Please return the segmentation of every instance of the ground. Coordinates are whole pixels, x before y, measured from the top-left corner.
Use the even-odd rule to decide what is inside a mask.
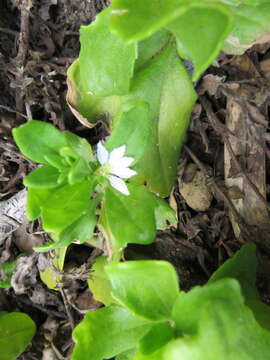
[[[187,290],[196,285],[205,283],[213,271],[246,242],[252,241],[257,244],[260,263],[257,285],[264,302],[270,303],[270,255],[269,220],[269,148],[270,44],[256,45],[242,56],[228,56],[221,54],[218,60],[202,77],[196,86],[200,97],[192,114],[191,122],[179,163],[178,176],[173,192],[168,200],[178,213],[178,225],[157,234],[156,242],[150,246],[128,246],[126,257],[135,252],[152,258],[168,260],[174,265],[179,275],[182,289]],[[0,210],[4,203],[23,189],[22,179],[35,165],[20,155],[11,136],[11,130],[30,118],[52,122],[61,129],[68,129],[86,138],[94,145],[102,136],[102,129],[96,128],[89,130],[81,126],[71,113],[66,103],[66,70],[79,53],[79,26],[92,22],[96,13],[108,4],[105,0],[86,1],[44,0],[40,2],[33,0],[0,0],[0,85]],[[0,289],[0,311],[22,311],[28,313],[37,324],[38,330],[33,342],[19,359],[31,360],[66,359],[72,348],[71,330],[82,318],[84,313],[100,306],[93,298],[87,287],[87,280],[91,263],[98,251],[90,247],[73,245],[66,257],[65,275],[61,291],[49,290],[40,279],[39,272],[50,260],[48,255],[39,255],[31,251],[32,245],[42,243],[47,235],[43,233],[39,223],[16,223],[2,213],[3,217],[0,221],[0,264],[13,259],[21,253],[27,253],[30,257],[20,263],[20,270],[13,278],[13,289]]]

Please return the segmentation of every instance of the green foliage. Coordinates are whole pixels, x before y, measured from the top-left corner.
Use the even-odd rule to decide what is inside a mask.
[[[30,342],[35,334],[36,328],[35,324],[29,316],[23,313],[15,312],[3,314],[0,318],[0,347],[1,351],[0,358],[2,360],[16,360],[19,355],[23,352]]]
[[[14,261],[8,261],[2,264],[0,264],[0,271],[1,277],[0,284],[0,288],[10,288],[11,286],[11,279],[13,274],[16,269],[16,260]]]
[[[111,293],[119,306],[114,305],[98,310],[93,314],[88,314],[74,331],[75,349],[72,359],[79,360],[83,359],[83,354],[89,351],[93,360],[101,360],[118,355],[117,360],[201,360],[230,359],[250,360],[255,358],[266,359],[268,355],[270,343],[270,332],[265,329],[257,319],[257,308],[248,306],[248,297],[257,297],[257,292],[255,286],[256,264],[255,247],[249,244],[244,246],[233,258],[229,260],[214,274],[209,283],[203,286],[197,286],[187,293],[179,292],[176,273],[170,264],[160,261],[131,261],[107,265],[105,269],[111,282],[112,289]],[[132,330],[127,340],[129,331],[124,330],[128,325],[123,321],[120,309],[125,310],[125,316],[135,316],[136,320],[146,321],[134,338]],[[126,347],[120,345],[121,341],[125,341]],[[119,327],[125,332],[120,332]]]
[[[27,213],[29,220],[33,220],[40,216],[42,220],[44,231],[53,232],[53,241],[33,249],[37,251],[47,251],[66,247],[74,241],[81,243],[88,241],[93,243],[94,231],[96,224],[103,231],[111,247],[113,258],[119,258],[122,250],[128,243],[148,244],[154,241],[157,228],[167,228],[168,222],[175,223],[175,213],[164,200],[158,198],[152,194],[143,186],[130,183],[127,188],[131,194],[124,194],[110,186],[110,163],[100,164],[93,153],[90,145],[83,139],[73,134],[66,132],[61,132],[50,124],[37,121],[31,121],[13,130],[14,138],[24,155],[34,159],[48,159],[45,151],[49,151],[50,163],[36,169],[25,178],[24,183],[28,186]],[[143,149],[147,144],[149,138],[143,117],[144,111],[148,111],[149,107],[145,102],[127,108],[116,125],[118,131],[106,141],[105,145],[110,152],[103,148],[109,154],[118,154],[114,164],[115,168],[122,162],[138,162],[142,155]],[[34,142],[41,141],[41,146],[33,145],[36,152],[32,154],[31,149],[32,133],[39,130],[39,136]],[[127,147],[123,141],[129,133],[132,139]],[[53,134],[54,138],[53,147],[46,138],[49,134]],[[125,152],[129,157],[119,156],[123,144]],[[135,115],[139,117],[138,123],[132,122]],[[140,136],[140,129],[145,130],[144,136]],[[52,148],[42,146],[48,143]],[[124,167],[120,170],[127,171]],[[60,144],[56,143],[60,138]]]

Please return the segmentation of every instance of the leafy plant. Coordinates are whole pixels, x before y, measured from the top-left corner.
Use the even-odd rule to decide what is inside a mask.
[[[19,355],[23,352],[31,341],[35,333],[36,329],[35,324],[29,316],[23,313],[15,312],[9,313],[5,313],[1,312],[0,315],[0,346],[1,350],[0,359],[3,360],[16,360]]]
[[[117,360],[123,359],[142,360],[174,360],[179,359],[188,360],[237,359],[246,360],[258,358],[267,359],[270,343],[270,334],[269,330],[270,316],[269,308],[262,308],[255,285],[256,264],[255,245],[249,244],[244,246],[233,258],[229,260],[214,274],[206,285],[196,287],[187,293],[179,291],[177,276],[172,266],[168,263],[161,261],[131,261],[106,265],[105,270],[112,287],[111,294],[114,300],[114,304],[87,314],[84,319],[74,330],[73,337],[76,344],[72,356],[72,360],[82,360],[86,355],[93,360],[102,360],[116,356]]]
[[[175,221],[174,212],[165,201],[156,197],[143,187],[131,182],[126,184],[125,180],[137,173],[129,167],[136,158],[136,150],[133,158],[124,156],[135,145],[112,148],[114,139],[110,138],[105,144],[99,143],[97,147],[97,154],[93,153],[91,147],[86,140],[68,132],[61,132],[49,123],[35,121],[31,121],[13,130],[14,139],[24,155],[35,161],[39,162],[44,165],[36,169],[24,179],[24,184],[28,187],[27,208],[27,216],[31,221],[41,216],[44,230],[53,233],[53,242],[35,248],[36,251],[46,251],[54,249],[67,247],[73,240],[81,243],[92,240],[95,226],[99,227],[107,238],[114,256],[119,257],[123,248],[129,243],[149,244],[154,241],[156,228],[166,228],[166,220]],[[39,134],[38,139],[35,134]]]

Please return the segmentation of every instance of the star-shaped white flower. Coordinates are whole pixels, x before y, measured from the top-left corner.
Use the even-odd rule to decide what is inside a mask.
[[[110,183],[112,187],[113,187],[120,192],[125,195],[130,195],[127,185],[123,179],[127,179],[132,177],[138,173],[134,170],[130,169],[129,167],[134,160],[132,157],[125,157],[124,155],[126,150],[126,146],[124,145],[114,149],[109,153],[103,145],[101,141],[97,144],[97,158],[99,162],[106,171]]]

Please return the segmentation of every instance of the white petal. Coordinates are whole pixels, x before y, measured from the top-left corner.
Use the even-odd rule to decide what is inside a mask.
[[[121,159],[123,157],[126,150],[126,146],[124,145],[122,146],[121,146],[112,150],[109,157],[109,161],[108,161],[111,166],[113,163],[117,163],[119,159]]]
[[[134,158],[130,157],[124,157],[120,158],[116,165],[118,165],[124,167],[129,167],[132,163],[134,160]]]
[[[97,145],[97,158],[100,164],[103,165],[108,162],[109,157],[109,153],[105,147],[103,145],[101,141],[99,141],[99,143]]]
[[[112,187],[113,187],[118,191],[125,195],[129,195],[130,194],[127,186],[125,182],[121,179],[115,176],[110,176],[109,179],[109,181]]]
[[[131,169],[127,167],[115,166],[111,166],[110,169],[110,173],[124,179],[127,179],[132,177],[138,173],[136,171]]]

